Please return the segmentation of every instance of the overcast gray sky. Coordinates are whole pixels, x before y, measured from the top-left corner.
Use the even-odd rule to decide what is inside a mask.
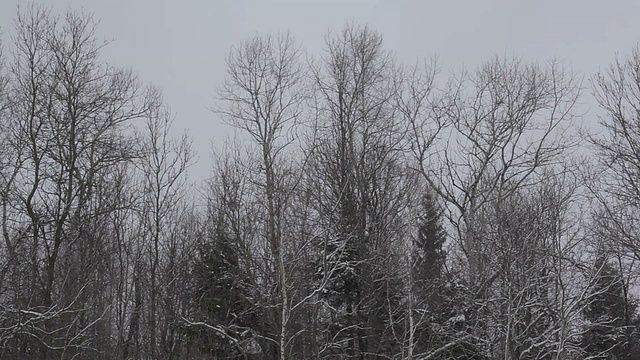
[[[116,40],[103,52],[104,59],[121,66],[131,66],[143,80],[162,87],[166,100],[176,115],[176,128],[188,128],[201,161],[193,168],[195,177],[205,175],[209,167],[210,140],[217,144],[232,131],[207,109],[212,105],[216,87],[221,84],[225,69],[224,57],[229,48],[244,38],[253,34],[289,30],[311,51],[321,48],[327,29],[339,30],[346,22],[369,25],[383,34],[386,47],[393,50],[400,60],[412,63],[419,58],[438,55],[444,69],[472,68],[494,55],[518,55],[526,59],[545,61],[554,55],[581,75],[589,76],[613,60],[616,52],[627,54],[640,39],[640,1],[624,0],[442,0],[438,1],[368,0],[304,0],[294,1],[258,0],[252,1],[228,0],[41,0],[40,3],[53,6],[55,12],[83,8],[101,21],[100,35]],[[26,1],[0,0],[0,24],[6,44],[13,25],[17,4]]]

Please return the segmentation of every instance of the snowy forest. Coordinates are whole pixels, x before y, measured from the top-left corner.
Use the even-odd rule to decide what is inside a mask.
[[[446,73],[435,57],[419,61],[398,58],[372,25],[352,24],[328,31],[320,55],[310,55],[293,33],[257,34],[227,50],[225,82],[211,85],[211,122],[222,122],[236,135],[210,156],[199,156],[211,170],[205,179],[186,176],[196,159],[189,134],[176,131],[180,122],[162,98],[161,90],[138,78],[134,70],[105,63],[100,53],[107,44],[97,34],[98,19],[73,9],[61,14],[36,5],[20,9],[0,52],[0,360],[48,359],[279,359],[469,359],[637,359],[640,355],[639,263],[640,250],[640,49],[623,49],[595,74],[576,74],[560,60],[496,56],[475,68]],[[581,111],[585,99],[593,99],[599,108]]]

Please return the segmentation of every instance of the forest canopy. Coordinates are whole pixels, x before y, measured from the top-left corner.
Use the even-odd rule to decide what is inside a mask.
[[[351,23],[327,33],[321,55],[310,57],[293,33],[255,34],[232,47],[226,55],[226,80],[211,87],[211,121],[220,121],[244,135],[210,156],[210,176],[192,181],[186,172],[196,159],[189,134],[175,132],[173,115],[159,88],[148,85],[132,71],[105,62],[101,54],[106,45],[97,36],[98,20],[86,13],[69,10],[61,16],[48,8],[36,5],[18,10],[9,43],[0,44],[0,359],[407,359],[635,359],[640,348],[636,277],[640,255],[640,49],[629,49],[595,74],[576,74],[559,60],[533,61],[518,57],[494,57],[472,70],[443,75],[436,60],[414,62],[398,58],[374,27]],[[592,93],[601,111],[598,132],[582,126],[578,104]]]

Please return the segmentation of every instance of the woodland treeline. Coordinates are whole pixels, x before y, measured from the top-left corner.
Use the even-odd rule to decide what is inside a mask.
[[[0,359],[416,359],[637,359],[640,346],[637,280],[640,240],[640,52],[633,48],[596,74],[576,74],[556,60],[535,63],[524,59],[497,57],[472,70],[442,74],[436,61],[412,63],[397,58],[374,28],[352,24],[328,33],[320,55],[308,56],[292,34],[255,35],[228,51],[225,83],[212,85],[213,111],[210,121],[224,121],[241,134],[209,159],[211,171],[207,179],[187,179],[187,169],[195,162],[189,134],[177,135],[159,89],[144,84],[133,72],[103,62],[96,20],[86,13],[70,11],[60,16],[45,7],[33,6],[19,10],[3,46],[0,74],[0,195],[2,240],[0,246]],[[577,106],[594,97],[600,111],[580,112]],[[583,120],[599,127],[582,128]]]

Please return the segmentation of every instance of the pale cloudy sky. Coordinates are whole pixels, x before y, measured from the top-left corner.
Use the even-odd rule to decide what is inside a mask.
[[[129,66],[138,72],[143,81],[160,86],[164,90],[165,99],[176,115],[176,127],[189,129],[200,160],[193,170],[195,177],[205,175],[209,167],[210,140],[219,145],[225,136],[232,131],[207,109],[212,105],[216,87],[221,83],[225,70],[224,57],[229,48],[244,38],[253,34],[290,30],[311,53],[322,48],[324,36],[329,29],[338,30],[346,23],[367,24],[383,34],[387,48],[392,49],[401,60],[412,63],[417,59],[437,55],[444,69],[472,68],[495,55],[518,55],[526,59],[543,61],[554,56],[573,68],[578,74],[589,76],[613,60],[617,51],[626,55],[640,40],[640,1],[626,0],[413,0],[288,0],[223,0],[40,0],[42,4],[52,6],[54,11],[61,12],[68,8],[85,10],[101,20],[100,35],[115,40],[103,53],[104,59],[122,66]],[[6,45],[9,41],[17,5],[26,1],[0,0],[0,23]],[[585,97],[588,107],[592,101]]]

